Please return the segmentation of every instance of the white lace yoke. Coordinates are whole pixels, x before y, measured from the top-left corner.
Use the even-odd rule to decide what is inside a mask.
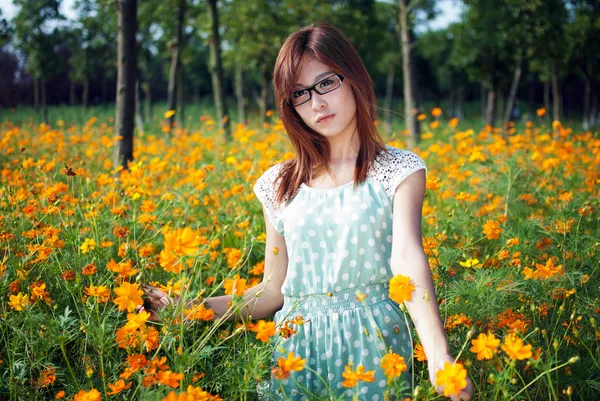
[[[378,181],[383,185],[391,203],[395,192],[399,184],[410,175],[419,170],[424,168],[427,173],[427,166],[421,157],[414,152],[394,147],[390,145],[386,145],[389,155],[382,152],[377,156],[371,168],[367,173],[367,179]],[[265,171],[257,180],[253,188],[255,194],[262,204],[272,224],[279,234],[283,235],[284,231],[283,223],[280,217],[280,209],[286,205],[289,199],[286,193],[283,201],[278,207],[275,203],[277,189],[275,180],[281,169],[283,163],[278,163]],[[335,188],[327,189],[313,189],[309,187],[304,187],[310,190],[325,193],[333,193],[337,190],[349,186],[346,184]]]

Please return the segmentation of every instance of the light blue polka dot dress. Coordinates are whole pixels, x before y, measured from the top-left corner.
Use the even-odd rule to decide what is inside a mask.
[[[366,180],[357,188],[350,182],[332,189],[315,189],[304,184],[291,199],[287,199],[277,208],[274,203],[276,189],[273,183],[282,164],[277,164],[269,169],[257,180],[254,190],[277,231],[285,237],[289,262],[285,281],[281,290],[284,297],[284,306],[273,316],[278,328],[297,316],[302,316],[304,324],[290,323],[290,327],[298,332],[286,338],[281,336],[273,337],[273,363],[290,352],[307,360],[303,371],[294,372],[286,379],[272,378],[259,392],[262,399],[283,400],[312,400],[350,399],[357,394],[359,400],[382,401],[387,379],[380,365],[382,358],[389,350],[404,357],[409,368],[411,364],[412,345],[408,318],[395,301],[389,300],[389,281],[393,276],[390,267],[392,243],[392,199],[397,186],[407,177],[419,169],[427,169],[423,160],[413,152],[386,145],[389,154],[381,152],[369,170]],[[342,387],[344,369],[349,362],[355,370],[361,363],[367,371],[375,371],[375,382],[360,381],[354,388]],[[407,370],[400,378],[410,384],[411,378]]]

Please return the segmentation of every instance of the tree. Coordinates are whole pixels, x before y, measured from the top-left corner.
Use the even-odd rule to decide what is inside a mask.
[[[213,93],[215,104],[217,111],[217,118],[219,122],[219,127],[225,131],[225,138],[228,143],[231,139],[230,120],[226,101],[225,100],[223,84],[223,72],[221,56],[221,49],[217,0],[207,0],[210,22],[209,42],[210,50],[210,66],[213,88]]]
[[[128,170],[128,162],[133,160],[133,140],[137,60],[137,46],[136,42],[137,22],[137,0],[117,0],[118,22],[118,69],[117,92],[115,127],[115,134],[118,138],[115,144],[113,156],[113,164],[115,168],[120,166]]]
[[[48,115],[46,99],[46,81],[52,74],[52,70],[56,62],[56,58],[53,51],[54,45],[57,41],[53,40],[57,30],[52,31],[49,27],[50,23],[64,19],[59,12],[60,0],[15,0],[14,4],[19,9],[14,20],[16,31],[17,46],[24,51],[27,56],[26,68],[34,81],[34,107],[36,114],[39,110],[41,97],[41,104],[43,111],[43,120],[48,123]]]

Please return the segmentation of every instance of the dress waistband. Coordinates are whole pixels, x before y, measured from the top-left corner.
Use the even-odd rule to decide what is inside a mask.
[[[293,317],[299,314],[307,316],[318,314],[332,313],[359,308],[375,304],[383,301],[390,300],[389,295],[389,284],[386,282],[344,289],[336,292],[307,294],[303,296],[284,296],[284,303],[282,309],[276,313],[281,316]]]

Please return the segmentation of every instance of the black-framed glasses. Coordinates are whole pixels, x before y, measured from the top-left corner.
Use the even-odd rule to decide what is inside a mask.
[[[344,77],[340,75],[336,74],[325,78],[321,80],[311,87],[307,88],[300,89],[292,92],[290,99],[287,101],[288,105],[295,107],[299,106],[311,100],[313,90],[318,93],[322,95],[330,92],[339,88],[342,84]]]

